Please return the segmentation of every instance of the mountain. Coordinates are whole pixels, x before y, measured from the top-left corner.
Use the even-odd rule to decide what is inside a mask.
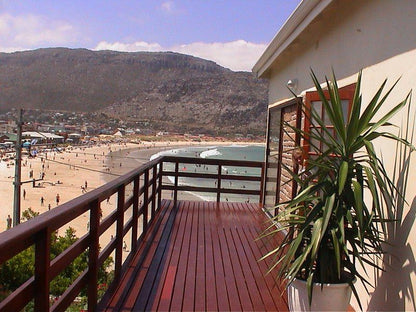
[[[0,112],[4,112],[16,107],[36,109],[87,112],[101,112],[106,115],[139,124],[145,122],[155,129],[180,132],[235,133],[264,133],[267,102],[267,82],[257,79],[250,72],[235,72],[222,67],[211,61],[172,52],[141,52],[131,53],[108,51],[93,51],[82,49],[49,48],[30,51],[10,53],[0,53]]]

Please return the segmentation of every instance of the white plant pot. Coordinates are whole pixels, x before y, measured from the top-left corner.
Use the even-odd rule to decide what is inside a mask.
[[[306,282],[298,279],[294,279],[287,289],[288,293],[288,298],[289,310],[293,312],[296,311],[347,311],[351,296],[352,290],[348,283],[336,284],[323,284],[323,288],[321,290],[321,284],[317,283],[313,285],[312,302],[310,307],[309,304]]]

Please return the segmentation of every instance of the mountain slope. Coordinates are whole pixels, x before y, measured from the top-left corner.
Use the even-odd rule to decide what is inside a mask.
[[[264,129],[267,101],[267,87],[265,82],[256,79],[250,72],[233,72],[210,61],[175,53],[152,53],[148,52],[128,53],[108,51],[91,51],[83,49],[50,48],[16,53],[0,53],[0,110],[4,112],[14,107],[33,108],[85,112],[102,112],[112,117],[139,122],[148,121],[154,128],[171,131],[230,132],[253,132],[262,133]]]

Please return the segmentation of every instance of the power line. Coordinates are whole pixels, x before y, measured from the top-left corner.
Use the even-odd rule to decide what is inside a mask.
[[[106,174],[119,177],[122,174],[117,174],[106,171],[102,171],[97,169],[94,169],[77,165],[70,164],[58,161],[57,160],[47,159],[48,161],[56,163],[67,166],[72,166],[72,167],[95,172]]]

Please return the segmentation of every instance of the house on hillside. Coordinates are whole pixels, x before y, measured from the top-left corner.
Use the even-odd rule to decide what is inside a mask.
[[[293,185],[289,184],[290,176],[283,163],[296,170],[296,165],[292,159],[292,150],[296,144],[300,144],[299,138],[280,122],[283,120],[309,131],[308,127],[303,121],[299,101],[307,106],[319,104],[319,98],[313,88],[313,84],[310,74],[312,69],[323,83],[326,75],[330,78],[334,69],[347,112],[353,96],[357,72],[363,71],[362,83],[363,103],[368,103],[385,78],[390,86],[400,77],[402,77],[385,105],[392,107],[404,99],[409,91],[416,88],[416,0],[304,0],[298,6],[283,26],[278,32],[255,65],[253,69],[257,76],[269,79],[269,99],[266,159],[265,205],[270,207],[281,201],[289,199],[293,194]],[[362,286],[357,285],[364,310],[387,310],[392,311],[416,309],[416,227],[414,217],[416,209],[416,170],[410,170],[406,198],[408,204],[400,213],[402,219],[393,234],[392,246],[384,260],[385,272],[378,276],[369,276],[376,286],[368,295]],[[381,151],[387,168],[392,172],[394,166],[395,146],[390,146],[385,141],[379,140],[376,147]],[[407,116],[407,112],[403,112],[392,120],[399,125]],[[358,305],[353,298],[352,305],[358,311]],[[415,102],[411,106],[414,112]]]

